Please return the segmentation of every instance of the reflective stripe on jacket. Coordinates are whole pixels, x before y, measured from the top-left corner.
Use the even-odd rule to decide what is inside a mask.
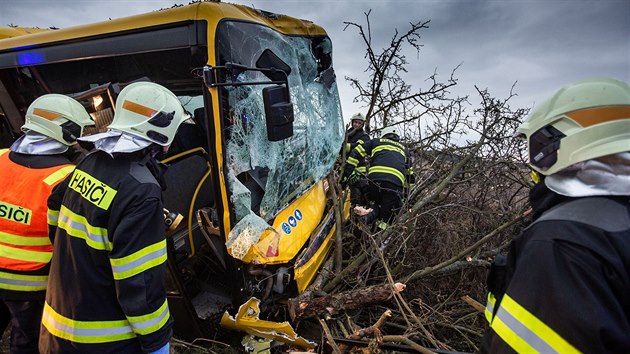
[[[399,187],[407,186],[411,176],[409,174],[411,163],[407,151],[403,144],[394,140],[382,138],[375,138],[355,147],[348,159],[349,165],[344,173],[348,176],[355,166],[352,162],[370,156],[370,165],[368,169],[369,180],[390,182]]]
[[[367,173],[367,169],[365,159],[364,157],[350,157],[349,155],[353,149],[357,146],[362,144],[370,140],[370,137],[362,128],[357,130],[352,134],[348,135],[346,147],[347,161],[348,164],[354,166],[358,172],[365,174]],[[353,130],[351,129],[347,132],[352,132]]]
[[[71,172],[74,166],[67,164],[44,168],[29,168],[11,161],[8,153],[1,153],[0,158],[0,179],[2,183],[0,190],[0,270],[6,270],[10,272],[0,272],[0,289],[23,291],[40,291],[45,289],[45,278],[40,275],[11,274],[10,271],[27,272],[41,269],[49,263],[52,256],[52,246],[48,237],[46,201],[53,188],[57,184]]]

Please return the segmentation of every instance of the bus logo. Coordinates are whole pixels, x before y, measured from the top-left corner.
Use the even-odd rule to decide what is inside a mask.
[[[298,222],[300,219],[301,221],[303,216],[300,210],[298,209],[296,209],[294,215],[296,220],[297,218]]]
[[[286,222],[281,225],[282,230],[287,234],[290,234],[291,232],[291,227]]]

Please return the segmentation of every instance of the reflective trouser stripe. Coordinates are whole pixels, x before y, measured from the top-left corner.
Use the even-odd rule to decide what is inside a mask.
[[[356,167],[357,166],[359,161],[358,160],[358,159],[351,157],[350,156],[347,160],[347,162],[348,164]]]
[[[47,214],[47,221],[48,225],[57,227],[56,226],[58,225],[59,211],[60,210],[54,210],[48,209]]]
[[[159,265],[165,262],[167,258],[166,245],[166,240],[164,240],[144,248],[130,255],[120,258],[111,258],[110,261],[112,268],[114,279],[119,280],[131,277],[151,268]]]
[[[146,315],[138,316],[127,316],[127,318],[134,331],[139,334],[144,335],[152,333],[158,330],[163,327],[170,317],[170,313],[168,307],[168,303],[166,299],[163,304],[157,310],[152,313]]]
[[[60,212],[58,220],[58,227],[66,231],[68,235],[79,238],[84,240],[88,246],[98,250],[106,250],[110,251],[112,249],[112,245],[108,238],[108,234],[107,229],[93,226],[88,223],[86,218],[80,215],[74,213],[64,206],[62,206]]]
[[[18,274],[12,273],[0,272],[0,289],[19,291],[42,291],[46,289],[48,277],[47,275],[30,275]]]
[[[1,242],[11,245],[18,246],[46,246],[51,245],[50,240],[48,236],[25,236],[10,234],[11,233],[0,232],[0,236]]]
[[[494,312],[494,308],[496,301],[494,295],[490,292],[489,291],[488,295],[486,308],[484,312],[486,320],[487,320],[490,325],[492,321],[492,316]]]
[[[392,151],[397,152],[403,156],[404,157],[406,156],[404,150],[400,148],[394,146],[388,145],[381,145],[376,147],[372,150],[371,154],[372,158],[377,152],[382,151]]]
[[[504,294],[496,314],[491,324],[491,328],[509,345],[516,351],[520,353],[530,352],[549,353],[578,353],[580,352],[552,329],[519,304],[508,295]]]
[[[9,151],[9,149],[0,149],[0,156],[1,156],[5,153]]]
[[[383,173],[393,175],[401,180],[402,183],[405,184],[405,178],[402,172],[394,168],[383,166],[371,166],[369,170],[368,174],[379,173]]]
[[[44,182],[48,185],[52,185],[58,182],[67,176],[75,167],[76,166],[67,166],[58,170],[50,175],[46,178],[45,177]]]
[[[365,174],[367,170],[366,166],[360,166],[356,167],[356,169],[357,171]]]
[[[42,319],[42,323],[52,335],[77,343],[104,343],[118,341],[132,338],[136,336],[131,327],[128,320],[100,321],[77,321],[61,315],[53,310],[48,303],[45,303]]]

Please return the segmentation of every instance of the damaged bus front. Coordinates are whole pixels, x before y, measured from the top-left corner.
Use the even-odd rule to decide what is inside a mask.
[[[168,290],[171,312],[175,318],[175,334],[187,338],[206,337],[215,323],[261,336],[309,347],[313,345],[297,336],[288,323],[271,322],[280,318],[265,318],[265,309],[303,292],[312,281],[331,247],[336,226],[327,178],[332,169],[343,139],[341,108],[332,63],[332,45],[324,30],[310,22],[221,2],[203,2],[96,24],[0,40],[0,127],[4,147],[17,136],[27,107],[37,97],[46,93],[63,93],[81,101],[96,122],[91,132],[103,131],[113,117],[117,95],[126,84],[142,80],[156,82],[174,91],[191,117],[178,132],[169,154],[162,161],[169,166],[165,178],[167,188],[164,194],[165,219],[169,224]]]

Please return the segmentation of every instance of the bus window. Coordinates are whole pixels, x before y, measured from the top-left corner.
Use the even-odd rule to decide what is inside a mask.
[[[236,221],[244,221],[235,226],[229,237],[235,237],[240,234],[260,235],[270,221],[292,201],[308,190],[313,184],[326,176],[332,168],[343,139],[341,108],[335,82],[329,79],[332,73],[330,53],[330,39],[323,37],[312,38],[306,37],[286,36],[258,24],[225,21],[221,23],[217,35],[219,66],[228,62],[253,67],[262,53],[269,49],[292,68],[288,77],[291,101],[294,105],[294,134],[290,138],[273,142],[268,140],[263,104],[262,87],[258,85],[222,87],[223,114],[226,125],[226,156],[230,189]],[[255,71],[245,71],[236,77],[225,79],[240,83],[269,81],[262,73]]]
[[[95,121],[95,127],[86,130],[86,134],[102,133],[113,119],[116,97],[124,85],[136,81],[153,81],[166,86],[179,96],[182,103],[191,114],[198,108],[203,106],[202,94],[203,88],[202,81],[190,74],[193,68],[205,65],[206,57],[197,53],[204,51],[196,51],[194,56],[189,48],[179,48],[159,51],[62,62],[15,68],[0,69],[0,78],[12,100],[23,118],[30,103],[36,98],[46,93],[57,93],[69,95],[82,103]]]

